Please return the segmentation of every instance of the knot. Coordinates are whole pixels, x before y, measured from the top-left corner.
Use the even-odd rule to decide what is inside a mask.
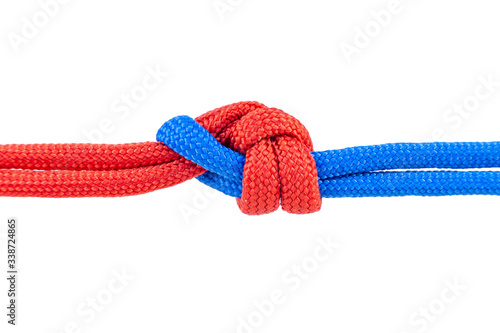
[[[315,161],[312,155],[313,145],[307,129],[295,118],[278,109],[270,108],[255,102],[241,102],[216,109],[196,118],[196,122],[212,135],[211,136],[194,124],[178,118],[173,123],[167,122],[159,132],[158,139],[181,155],[224,179],[218,178],[212,174],[204,175],[208,183],[217,183],[232,184],[236,181],[242,184],[241,197],[236,200],[242,212],[251,215],[267,214],[277,210],[281,204],[284,211],[297,214],[304,214],[318,211],[321,206],[321,198]],[[220,143],[216,146],[209,142],[214,138]]]

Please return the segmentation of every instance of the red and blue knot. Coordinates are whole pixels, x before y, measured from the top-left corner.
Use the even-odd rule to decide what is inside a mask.
[[[296,214],[314,213],[321,209],[321,198],[364,197],[471,195],[500,195],[500,172],[494,168],[500,168],[500,142],[471,142],[399,143],[357,147],[317,152],[313,150],[312,142],[307,130],[298,120],[282,111],[256,102],[240,102],[213,110],[195,119],[185,116],[176,117],[165,123],[157,133],[157,142],[122,144],[0,144],[0,196],[65,198],[70,197],[116,197],[142,194],[173,186],[195,177],[203,183],[237,199],[238,206],[245,214],[256,215],[270,213],[281,207],[288,212]]]

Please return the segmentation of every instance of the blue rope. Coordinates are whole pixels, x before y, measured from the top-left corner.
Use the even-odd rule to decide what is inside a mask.
[[[419,196],[472,195],[476,194],[489,195],[500,195],[500,171],[457,171],[463,169],[500,168],[500,142],[480,143],[476,142],[464,143],[440,143],[404,143],[357,147],[311,153],[315,160],[318,172],[319,185],[322,196],[326,198],[341,197],[379,197],[412,195]],[[239,198],[242,194],[242,184],[245,156],[223,146],[205,129],[189,116],[178,116],[166,122],[157,133],[157,140],[166,144],[172,149],[189,160],[205,168],[207,172],[196,178],[201,182],[230,196]],[[421,170],[423,169],[446,169],[444,170]]]

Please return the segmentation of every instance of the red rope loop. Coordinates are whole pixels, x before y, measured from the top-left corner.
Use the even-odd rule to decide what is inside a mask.
[[[224,145],[247,156],[244,169],[243,190],[242,198],[237,201],[242,212],[252,215],[266,214],[278,210],[280,202],[284,211],[297,214],[304,214],[319,211],[321,207],[321,198],[315,161],[310,153],[313,149],[312,141],[306,128],[295,118],[278,109],[270,108],[255,102],[242,102],[218,108],[195,119]]]

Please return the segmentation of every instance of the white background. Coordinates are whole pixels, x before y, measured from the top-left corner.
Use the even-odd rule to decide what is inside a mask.
[[[1,332],[246,332],[447,332],[498,331],[500,306],[500,241],[499,197],[325,199],[321,213],[296,217],[282,212],[253,218],[240,214],[234,199],[206,192],[203,185],[194,180],[176,187],[137,197],[109,199],[58,199],[0,198],[0,234],[4,233],[8,216],[19,218],[19,315],[16,329],[6,325],[6,280],[0,282]],[[443,132],[447,141],[500,141],[500,90],[498,86],[466,117],[447,110],[474,97],[481,77],[500,81],[499,4],[492,0],[458,1],[402,0],[383,28],[370,13],[391,9],[390,1],[347,1],[223,0],[232,10],[220,14],[211,0],[171,1],[70,1],[59,6],[47,23],[25,39],[26,20],[43,19],[40,2],[0,0],[0,143],[86,142],[84,131],[95,130],[105,118],[114,124],[102,138],[103,143],[151,142],[163,122],[181,113],[195,117],[216,107],[243,100],[255,100],[286,111],[301,120],[309,130],[317,150],[381,143],[432,141],[432,133]],[[170,73],[138,106],[120,119],[111,107],[116,100],[142,83],[149,67]],[[341,244],[296,290],[284,279],[293,265],[310,262],[319,238],[336,240]],[[105,297],[116,272],[124,271],[134,278],[91,318],[77,313],[93,297]],[[254,327],[241,328],[239,319],[260,318],[254,302],[268,301],[273,290],[283,290],[285,301]],[[456,282],[467,287],[445,305],[441,295],[451,297],[447,284]],[[375,29],[364,46],[358,31],[367,28]],[[358,52],[347,58],[341,49],[349,43]],[[423,319],[418,313],[430,307],[432,319]],[[5,268],[5,241],[1,239],[1,262]],[[25,38],[16,48],[12,37]],[[181,209],[198,213],[187,218]]]

